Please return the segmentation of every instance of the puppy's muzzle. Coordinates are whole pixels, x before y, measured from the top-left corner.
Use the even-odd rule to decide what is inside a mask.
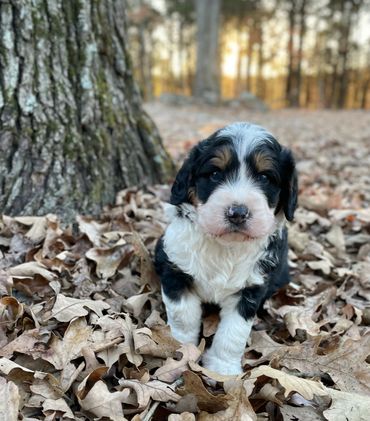
[[[225,214],[226,218],[233,226],[240,227],[244,225],[247,220],[250,216],[250,212],[248,208],[246,206],[242,205],[232,205],[226,210]]]

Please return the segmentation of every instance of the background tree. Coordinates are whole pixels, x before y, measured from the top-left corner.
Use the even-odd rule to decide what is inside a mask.
[[[310,0],[294,0],[287,2],[288,8],[289,36],[287,48],[288,64],[286,87],[286,99],[288,106],[297,107],[300,105],[300,99],[302,76],[303,45],[306,32],[307,7]]]
[[[240,96],[241,92],[247,90],[261,98],[274,109],[287,106],[357,108],[369,106],[368,57],[370,0],[293,0],[242,0],[220,1],[221,8],[218,19],[212,18],[212,11],[204,1],[174,0],[131,0],[132,4],[137,5],[139,1],[143,2],[161,17],[150,34],[145,51],[151,64],[143,67],[150,73],[155,95],[167,92],[187,95],[191,93],[190,86],[195,86],[196,59],[198,55],[203,71],[198,70],[198,76],[203,79],[203,84],[211,83],[212,87],[206,89],[214,101],[221,89],[221,100]],[[207,29],[206,24],[200,24],[199,38],[204,42],[208,37],[213,46],[219,46],[219,53],[212,65],[208,56],[213,49],[198,42],[196,35],[197,21],[201,16],[209,22],[213,21],[211,29]],[[143,58],[142,48],[136,42],[131,45],[137,69]],[[220,68],[219,77],[210,76],[211,70]],[[210,0],[210,7],[216,7],[218,2]],[[219,35],[215,36],[211,31],[218,29]]]
[[[360,102],[360,107],[364,109],[366,109],[368,101],[368,95],[370,88],[370,41],[368,45],[368,50],[366,58],[366,66],[362,81],[361,87]]]
[[[21,214],[43,214],[49,212],[61,213],[68,218],[75,212],[97,213],[104,204],[113,202],[117,191],[127,186],[161,182],[172,169],[172,164],[163,147],[155,127],[142,108],[140,98],[132,76],[132,70],[126,42],[125,2],[83,2],[56,0],[52,2],[25,0],[24,2],[10,1],[1,3],[0,14],[0,207],[4,213]]]
[[[255,19],[257,14],[256,12],[259,6],[259,2],[255,0],[237,0],[230,2],[226,1],[222,3],[223,26],[227,29],[226,35],[230,32],[231,28],[235,28],[236,32],[238,46],[237,69],[235,85],[235,95],[239,95],[242,90],[251,90],[251,65],[253,58],[253,50],[256,40]],[[242,61],[246,62],[246,72],[245,83],[242,82],[242,74],[243,70],[242,65]]]
[[[212,100],[218,100],[220,93],[220,67],[219,44],[219,33],[221,0],[195,0],[196,8],[197,38],[197,45],[196,68],[194,87],[194,96]]]
[[[349,63],[349,58],[350,52],[355,46],[354,42],[351,42],[351,35],[353,30],[353,26],[356,22],[358,18],[358,14],[363,4],[363,0],[329,0],[329,6],[333,11],[333,16],[337,17],[334,22],[333,31],[336,35],[337,43],[337,51],[332,81],[331,104],[337,108],[343,108],[346,104],[350,74]]]
[[[132,53],[137,55],[133,61],[136,65],[134,68],[135,75],[142,90],[142,95],[145,100],[151,100],[154,95],[154,90],[153,71],[154,63],[153,54],[155,41],[154,40],[153,33],[157,26],[162,22],[162,18],[158,11],[142,0],[137,1],[128,3],[130,7],[128,15],[129,19],[129,33],[130,45],[133,46]]]
[[[194,82],[194,73],[193,42],[195,35],[195,5],[192,1],[186,0],[165,0],[166,10],[166,17],[175,24],[177,30],[176,43],[177,67],[178,72],[177,77],[173,74],[173,79],[177,79],[175,85],[177,91],[190,93]],[[167,67],[172,69],[172,65]]]

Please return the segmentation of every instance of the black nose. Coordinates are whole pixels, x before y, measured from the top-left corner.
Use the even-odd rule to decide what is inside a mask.
[[[234,205],[230,207],[229,207],[226,212],[226,218],[232,223],[236,225],[243,225],[249,216],[249,211],[247,207],[243,205]]]

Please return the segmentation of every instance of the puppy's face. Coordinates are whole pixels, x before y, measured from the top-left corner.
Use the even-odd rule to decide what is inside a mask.
[[[245,241],[266,236],[274,231],[276,224],[276,216],[283,212],[288,220],[292,220],[297,200],[297,179],[293,157],[290,151],[282,148],[275,138],[262,127],[246,123],[235,123],[220,130],[193,148],[178,174],[171,192],[171,203],[175,205],[186,203],[192,204],[197,214],[196,221],[204,232],[226,241]]]

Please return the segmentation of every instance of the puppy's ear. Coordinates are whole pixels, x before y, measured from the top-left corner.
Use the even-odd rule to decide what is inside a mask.
[[[170,203],[173,205],[178,205],[189,201],[188,192],[190,187],[190,183],[193,164],[190,161],[190,157],[185,160],[185,161],[180,169],[177,174],[173,185],[171,189]]]
[[[281,152],[280,159],[282,172],[281,175],[281,190],[279,203],[277,208],[279,212],[282,208],[283,209],[285,216],[288,221],[292,221],[293,219],[297,204],[298,187],[297,172],[295,168],[295,161],[292,152],[288,149],[283,148]]]
[[[189,155],[184,162],[177,174],[173,185],[171,189],[170,203],[173,205],[178,205],[182,203],[190,203],[189,191],[193,183],[193,174],[195,166],[195,162],[199,154],[199,146],[195,146],[191,151]]]

